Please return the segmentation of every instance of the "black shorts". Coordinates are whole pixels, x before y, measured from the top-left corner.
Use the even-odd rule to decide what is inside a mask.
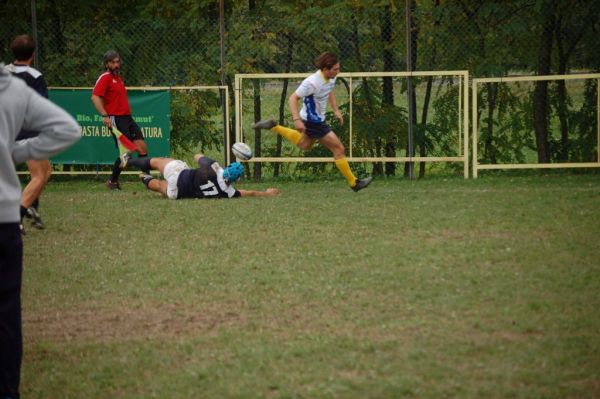
[[[121,116],[112,116],[113,122],[117,129],[128,138],[132,141],[137,140],[144,140],[143,134],[141,129],[133,119],[131,115],[125,115]]]
[[[323,138],[327,134],[332,131],[331,127],[330,127],[324,122],[317,123],[308,121],[303,121],[306,129],[305,132],[309,137],[313,139],[318,139],[316,140]]]
[[[16,141],[24,140],[32,138],[39,136],[39,131],[23,130],[21,130],[18,134],[15,140]]]

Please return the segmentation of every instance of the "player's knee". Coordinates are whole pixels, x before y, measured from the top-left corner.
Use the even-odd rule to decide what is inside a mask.
[[[312,142],[308,141],[300,140],[297,144],[298,148],[299,148],[302,150],[309,150],[312,146]]]
[[[141,141],[138,141],[134,144],[136,144],[136,151],[140,157],[145,156],[147,156],[148,152],[145,142]]]
[[[332,147],[331,150],[334,156],[337,157],[344,156],[345,154],[345,148],[343,144],[341,143],[339,143],[339,144]]]

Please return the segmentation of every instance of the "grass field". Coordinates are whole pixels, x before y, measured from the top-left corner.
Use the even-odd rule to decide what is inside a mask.
[[[352,193],[340,178],[331,181],[244,183],[243,188],[281,187],[281,197],[212,201],[168,201],[148,192],[137,181],[125,182],[123,192],[107,192],[100,180],[55,181],[49,186],[41,207],[48,228],[44,231],[29,229],[25,241],[23,297],[24,346],[22,396],[27,398],[600,398],[600,182],[598,174],[577,175],[532,173],[530,177],[488,174],[477,180],[431,178],[423,181],[380,179],[360,193]]]

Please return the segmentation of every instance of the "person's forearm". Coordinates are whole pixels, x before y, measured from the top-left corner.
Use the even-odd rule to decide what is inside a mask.
[[[250,196],[261,197],[270,197],[277,196],[279,193],[279,189],[269,188],[268,189],[264,191],[248,190],[239,190],[240,193],[242,197]]]
[[[101,116],[108,115],[104,107],[103,100],[99,97],[93,94],[91,99],[96,109]]]
[[[299,120],[300,118],[298,108],[298,97],[294,92],[289,98],[289,102],[290,110],[292,117],[293,121]]]
[[[239,190],[242,197],[252,197],[265,196],[266,194],[265,192],[252,190]]]
[[[103,124],[108,128],[112,127],[112,122],[110,117],[104,106],[104,103],[102,98],[98,96],[94,95],[92,95],[92,101],[99,114],[102,116]]]
[[[333,92],[331,92],[328,97],[329,101],[331,107],[333,112],[339,112],[339,110],[337,104],[336,98]]]

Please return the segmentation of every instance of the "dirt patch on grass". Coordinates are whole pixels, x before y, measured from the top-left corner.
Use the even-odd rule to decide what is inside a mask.
[[[218,305],[195,306],[180,304],[170,304],[157,306],[133,308],[113,309],[82,309],[59,311],[48,313],[33,313],[25,311],[23,315],[24,335],[26,339],[34,341],[58,341],[91,340],[102,342],[120,340],[139,339],[172,338],[215,334],[222,328],[240,328],[246,325],[245,315],[236,310],[235,304],[225,308],[222,304]]]
[[[260,330],[285,340],[304,335],[322,335],[364,339],[377,342],[399,339],[409,332],[410,326],[395,326],[389,329],[376,325],[363,325],[355,320],[371,317],[369,308],[359,311],[354,318],[347,318],[345,307],[329,306],[304,300],[285,301],[277,301],[256,307],[249,307],[241,299],[239,303],[183,304],[172,304],[116,308],[92,307],[53,311],[49,313],[23,311],[24,338],[31,342],[66,342],[79,341],[112,342],[131,340],[158,339],[178,340],[196,336],[216,336],[225,330]]]
[[[518,233],[511,231],[499,231],[475,229],[473,230],[461,230],[440,229],[436,230],[424,231],[420,232],[425,243],[431,245],[436,245],[441,242],[452,241],[471,241],[469,242],[484,240],[511,240],[518,239],[521,235]],[[549,237],[546,231],[538,229],[539,230],[533,230],[528,233],[528,236],[533,239],[545,240]]]
[[[590,378],[582,380],[575,381],[573,385],[575,387],[569,390],[574,391],[579,393],[571,393],[565,398],[572,399],[586,397],[591,397],[596,398],[600,397],[600,379],[594,378]],[[590,396],[586,395],[590,394]]]

